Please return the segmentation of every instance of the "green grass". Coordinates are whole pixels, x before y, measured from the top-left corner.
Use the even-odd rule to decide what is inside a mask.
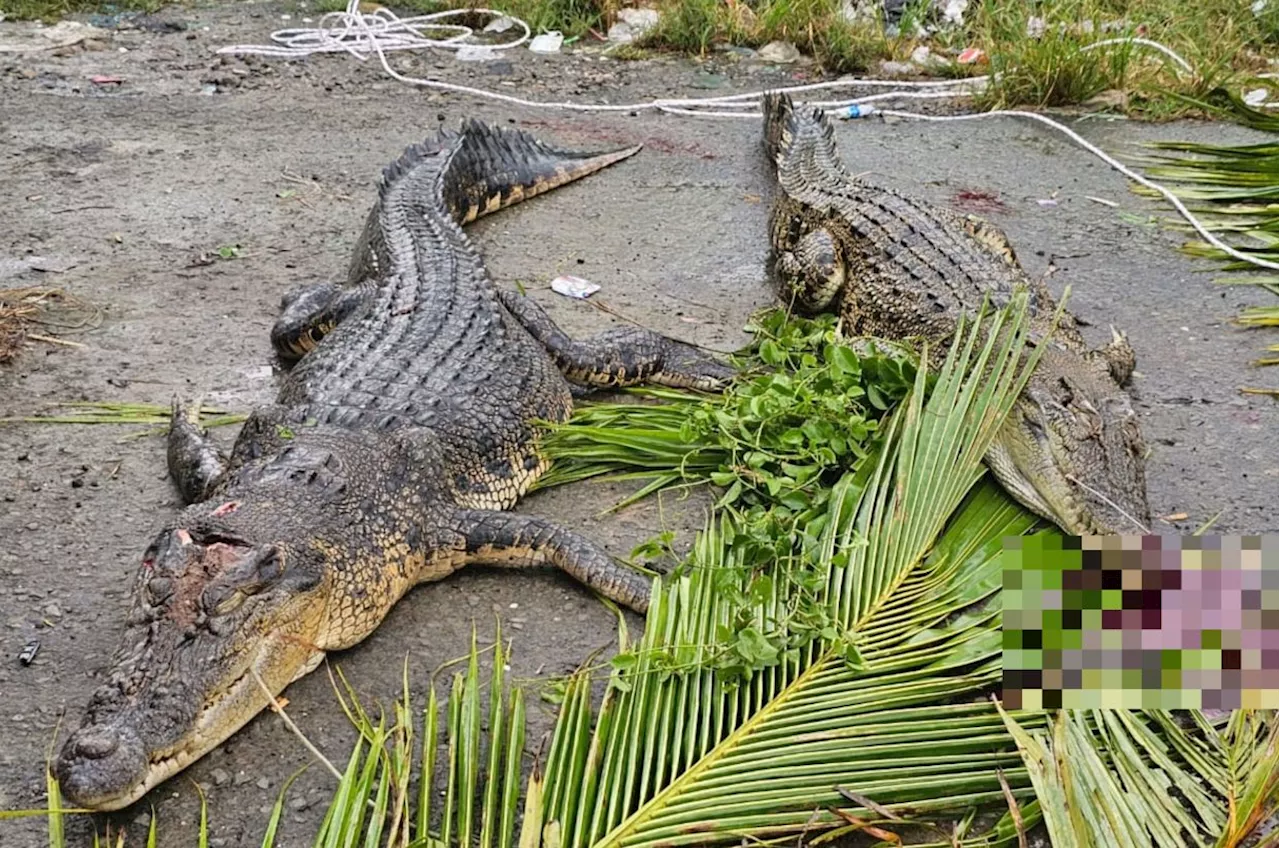
[[[166,5],[160,0],[113,0],[109,3],[102,0],[5,0],[0,5],[0,11],[4,12],[8,20],[29,20],[38,19],[48,22],[58,20],[64,16],[78,14],[114,14],[122,12],[135,12],[152,13]]]
[[[921,34],[915,24],[931,24],[926,3],[910,3],[895,34],[873,20],[848,21],[840,14],[841,0],[656,0],[662,16],[658,27],[638,46],[707,55],[716,44],[758,47],[776,39],[793,42],[831,72],[876,74],[880,60],[904,60],[922,43],[931,47],[935,56],[948,59],[967,47],[981,48],[986,59],[970,66],[951,64],[934,70],[934,75],[961,76],[993,72],[999,76],[978,98],[980,108],[1051,107],[1081,104],[1103,92],[1119,90],[1127,96],[1108,108],[1156,121],[1204,111],[1196,104],[1217,87],[1232,87],[1264,69],[1276,53],[1278,0],[1267,0],[1267,6],[1255,15],[1250,0],[1070,0],[1031,3],[1020,0],[971,0],[962,26]],[[606,32],[624,0],[508,0],[493,5],[528,22],[534,32],[556,30],[572,40]],[[53,19],[68,13],[101,11],[109,5],[95,0],[6,0],[9,17]],[[1081,53],[1080,49],[1101,39],[1137,36],[1160,41],[1184,57],[1195,69],[1185,73],[1158,52],[1131,45],[1114,45]],[[400,13],[411,14],[475,6],[474,0],[392,0],[384,5]],[[112,10],[155,10],[158,0],[120,0]],[[344,9],[345,0],[320,0],[310,8],[320,12]],[[1033,17],[1043,24],[1043,36],[1029,36],[1028,25]]]
[[[124,425],[142,425],[147,428],[138,431],[125,438],[141,437],[167,432],[173,408],[169,405],[125,402],[100,402],[76,401],[53,403],[45,413],[38,415],[0,418],[0,425],[25,423],[30,424],[69,424],[76,425],[99,424]],[[241,423],[248,417],[243,413],[234,413],[213,407],[205,406],[200,409],[200,425],[205,428],[224,426]]]

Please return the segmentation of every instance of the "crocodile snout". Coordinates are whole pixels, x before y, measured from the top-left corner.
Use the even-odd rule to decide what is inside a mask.
[[[89,725],[80,729],[69,738],[55,764],[54,770],[63,794],[76,805],[99,810],[119,809],[137,798],[148,772],[149,763],[142,742],[125,728]]]

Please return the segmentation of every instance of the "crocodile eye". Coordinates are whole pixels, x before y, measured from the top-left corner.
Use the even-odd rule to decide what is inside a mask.
[[[1083,429],[1087,438],[1099,436],[1102,431],[1102,418],[1095,410],[1076,407],[1075,412],[1076,419]]]
[[[250,593],[246,592],[241,589],[233,589],[229,594],[216,601],[215,605],[210,609],[206,604],[205,609],[210,615],[215,617],[225,615],[233,611],[241,606]],[[205,603],[203,598],[201,603]]]
[[[1023,418],[1024,427],[1030,432],[1032,436],[1038,440],[1043,440],[1045,437],[1045,428],[1044,423],[1039,417],[1035,417],[1028,413],[1024,413]]]
[[[173,581],[165,577],[153,577],[146,582],[146,592],[149,600],[153,606],[157,606],[161,604],[171,596],[173,589]]]

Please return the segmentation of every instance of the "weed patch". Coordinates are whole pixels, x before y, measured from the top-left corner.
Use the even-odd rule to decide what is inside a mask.
[[[634,49],[610,51],[620,59],[635,59],[640,49],[669,50],[704,55],[720,44],[756,48],[774,40],[791,42],[831,72],[881,75],[883,61],[903,62],[922,46],[930,48],[929,74],[948,77],[993,74],[992,82],[978,97],[979,108],[1056,107],[1082,104],[1105,92],[1113,92],[1103,107],[1158,121],[1201,112],[1195,103],[1219,87],[1231,87],[1275,65],[1280,0],[1200,0],[1063,0],[1028,2],[1017,0],[972,0],[960,20],[946,21],[935,0],[912,0],[887,22],[877,6],[846,0],[651,0],[661,15],[659,23]],[[534,33],[557,30],[571,40],[603,37],[619,11],[633,0],[507,0],[493,5],[527,22]],[[132,10],[155,11],[160,0],[6,0],[5,11],[11,18],[55,18],[69,13]],[[476,7],[476,0],[391,0],[383,5],[405,15]],[[1116,43],[1085,50],[1101,40],[1145,38],[1167,45],[1192,65],[1189,72],[1158,51],[1131,43]],[[320,13],[345,9],[345,0],[319,0],[310,7]],[[967,48],[978,60],[963,64],[956,60]]]
[[[153,13],[166,4],[159,0],[113,0],[109,3],[102,0],[4,0],[0,8],[8,19],[17,20],[34,20],[55,21],[66,15],[79,14],[117,14],[123,12]]]

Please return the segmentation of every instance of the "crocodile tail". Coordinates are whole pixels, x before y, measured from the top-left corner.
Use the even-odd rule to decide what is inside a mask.
[[[776,165],[782,155],[788,152],[792,136],[793,101],[789,95],[778,92],[765,92],[762,101],[762,111],[764,118],[764,142],[766,153],[770,162]]]
[[[510,128],[494,127],[470,118],[464,123],[460,135],[460,145],[450,164],[444,186],[444,198],[456,220],[465,223],[586,176],[633,155],[641,149],[640,145],[601,152],[586,152],[563,150],[545,144],[526,132]]]
[[[774,92],[764,94],[762,106],[764,117],[764,142],[770,160],[777,168],[783,168],[787,160],[796,161],[801,157],[808,161],[819,163],[819,167],[844,176],[848,175],[839,158],[832,123],[822,109],[814,106],[796,106],[787,94]]]

